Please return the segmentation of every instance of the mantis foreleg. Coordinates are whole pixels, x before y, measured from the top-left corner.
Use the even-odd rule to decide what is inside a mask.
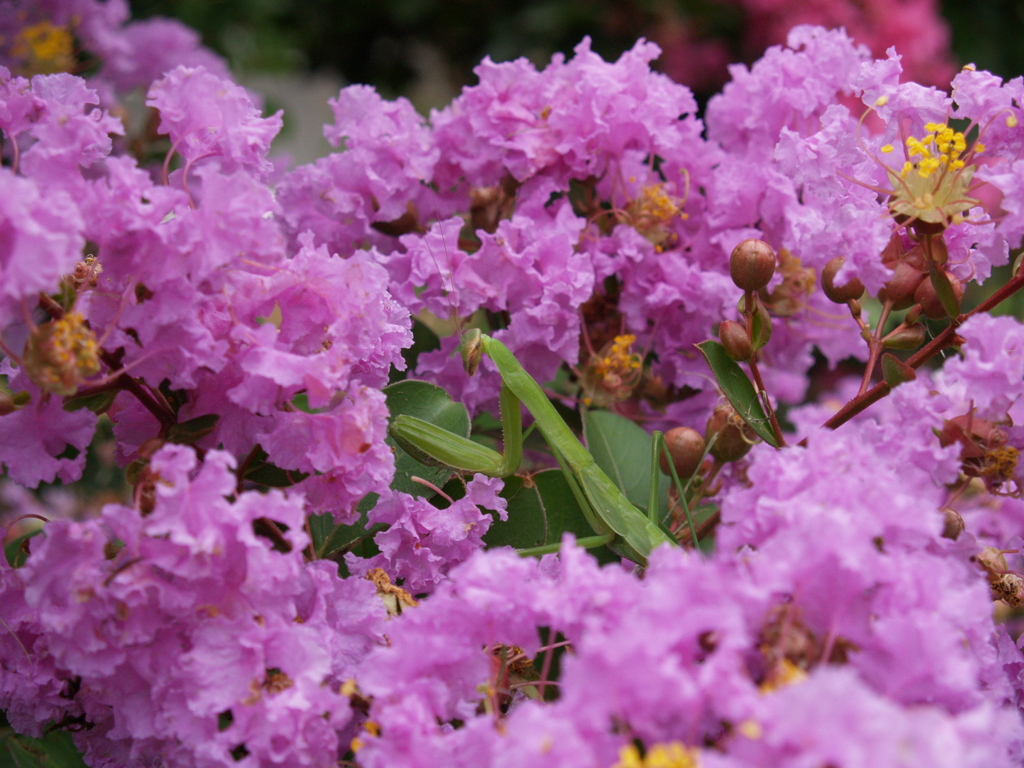
[[[594,518],[589,521],[598,535],[616,534],[608,545],[614,552],[645,566],[648,554],[657,546],[673,540],[660,527],[637,509],[597,465],[593,457],[570,430],[539,385],[524,369],[504,344],[477,331],[467,333],[463,345],[463,353],[468,370],[474,370],[481,354],[490,355],[502,377],[501,410],[505,451],[503,455],[415,418],[398,416],[391,431],[397,442],[418,458],[425,457],[464,472],[480,472],[493,476],[505,476],[514,472],[521,460],[522,447],[521,402],[532,413],[536,425],[561,463],[566,467]]]

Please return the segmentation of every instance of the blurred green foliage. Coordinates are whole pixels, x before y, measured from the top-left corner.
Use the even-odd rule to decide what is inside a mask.
[[[982,0],[978,2],[955,2],[944,0],[942,7],[943,15],[951,27],[953,38],[953,47],[959,64],[974,63],[980,69],[988,70],[1006,79],[1011,79],[1024,73],[1024,0]]]
[[[569,52],[586,35],[591,36],[594,51],[612,60],[643,36],[650,37],[667,10],[698,21],[703,32],[737,40],[743,17],[732,4],[715,0],[534,0],[344,0],[130,0],[134,18],[156,15],[174,16],[202,33],[205,44],[226,57],[234,71],[309,69],[334,69],[349,82],[374,84],[386,98],[403,94],[432,55],[438,55],[449,79],[457,87],[474,81],[471,69],[486,55],[498,62],[524,56],[543,66],[556,51]]]
[[[655,30],[667,19],[684,19],[698,34],[721,39],[740,61],[740,37],[744,21],[741,7],[726,0],[490,0],[280,0],[131,0],[133,17],[174,16],[200,32],[206,44],[227,58],[235,72],[336,70],[348,82],[372,83],[388,98],[405,92],[425,66],[440,64],[455,87],[474,81],[470,70],[486,55],[499,62],[523,55],[542,66],[555,51],[569,52],[585,34],[592,37],[594,50],[611,60],[642,36],[656,37]],[[941,9],[952,29],[954,50],[960,63],[972,62],[1008,79],[1024,72],[1024,0],[985,0],[969,3],[944,1]]]

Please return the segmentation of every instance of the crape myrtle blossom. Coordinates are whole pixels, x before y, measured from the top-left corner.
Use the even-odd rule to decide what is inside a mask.
[[[259,444],[276,466],[309,475],[309,502],[344,518],[367,492],[386,488],[391,476],[391,451],[382,443],[387,410],[379,390],[409,337],[407,313],[388,296],[384,269],[360,257],[342,260],[309,245],[290,252],[275,220],[277,206],[269,189],[248,172],[264,173],[269,139],[281,120],[261,120],[238,87],[223,80],[218,87],[237,108],[218,111],[213,126],[168,119],[168,128],[193,165],[190,193],[155,183],[128,158],[105,156],[112,148],[104,132],[120,125],[98,109],[89,110],[96,97],[79,79],[61,74],[12,83],[17,105],[31,97],[36,108],[6,125],[36,139],[21,154],[19,169],[27,178],[2,168],[2,177],[25,194],[8,198],[10,239],[3,253],[7,321],[23,319],[41,290],[55,290],[59,276],[79,269],[84,241],[96,244],[101,268],[79,287],[75,307],[107,350],[118,350],[118,363],[153,392],[163,382],[172,389],[194,393],[173,403],[162,394],[143,402],[133,395],[118,397],[111,406],[121,457],[126,461],[169,424],[215,413],[218,422],[202,445],[223,445],[242,459]],[[58,467],[64,480],[72,480],[83,459],[39,462],[40,452],[55,458],[65,451],[65,442],[82,450],[81,432],[87,412],[57,412],[35,385],[18,378],[10,383],[32,393],[28,408],[0,416],[13,427],[43,407],[57,419],[48,429],[21,433],[28,443],[3,455],[11,476],[30,484],[51,480]],[[154,101],[178,115],[190,104],[195,79],[213,88],[213,76],[202,71],[181,70],[154,86]],[[48,330],[44,324],[10,351],[31,363],[32,339]],[[28,372],[37,383],[53,364],[45,358]],[[291,402],[302,391],[312,413],[299,412]],[[324,439],[309,441],[310,433],[323,433]]]
[[[744,473],[750,484],[732,485],[724,498],[715,558],[710,561],[668,550],[656,552],[642,582],[617,569],[598,570],[577,552],[563,547],[560,560],[530,566],[493,554],[476,558],[451,572],[450,580],[391,634],[392,645],[372,652],[360,684],[375,695],[374,732],[360,736],[359,764],[374,766],[431,765],[463,754],[466,764],[612,765],[624,744],[637,738],[648,748],[669,743],[699,750],[700,765],[777,764],[796,753],[811,762],[841,765],[1010,764],[1021,751],[1019,650],[992,620],[986,585],[971,557],[979,548],[972,538],[954,543],[939,537],[943,522],[940,506],[957,471],[956,447],[941,447],[931,427],[942,422],[933,400],[948,403],[956,390],[957,370],[930,386],[905,385],[881,420],[865,415],[839,432],[810,429],[806,446],[776,453],[765,445],[755,450]],[[550,627],[562,632],[575,651],[563,660],[558,703],[546,705],[521,696],[497,724],[492,710],[475,702],[499,683],[490,650],[497,644],[533,656]],[[1010,343],[992,340],[968,323],[965,368],[994,376],[1019,364],[1020,354]],[[999,318],[1008,339],[1020,334],[1017,322]],[[995,358],[979,345],[1000,346],[1009,352]],[[814,717],[797,716],[805,707],[814,707]]]
[[[380,641],[385,611],[368,580],[342,580],[328,563],[305,563],[302,496],[247,492],[227,501],[236,484],[231,455],[210,451],[201,465],[192,447],[168,446],[154,456],[149,469],[158,479],[152,513],[143,518],[136,509],[110,504],[98,520],[52,522],[24,569],[0,565],[5,658],[16,662],[0,671],[0,702],[13,726],[38,735],[44,722],[86,720],[93,725],[78,732],[78,744],[91,766],[142,764],[158,759],[169,765],[225,765],[248,757],[243,764],[326,765],[337,746],[338,733],[353,714],[339,687],[368,648]],[[253,522],[264,517],[286,527],[286,552],[254,533]]]
[[[998,139],[1005,128],[1015,86],[988,97],[997,84],[961,75],[952,98],[939,90],[901,81],[897,54],[876,61],[841,30],[797,27],[785,46],[772,47],[752,68],[733,66],[733,81],[708,104],[706,140],[690,93],[646,68],[657,47],[640,43],[613,65],[602,62],[583,43],[569,62],[558,56],[541,72],[524,60],[477,67],[479,82],[426,122],[401,100],[390,105],[361,86],[344,89],[333,105],[337,122],[326,133],[343,150],[289,175],[278,197],[293,237],[308,227],[330,248],[369,244],[396,284],[393,292],[415,313],[427,307],[434,315],[467,317],[480,308],[491,314],[493,329],[539,380],[551,379],[558,364],[582,365],[577,329],[603,340],[600,329],[579,322],[578,307],[588,298],[606,302],[621,318],[621,330],[654,355],[650,375],[670,387],[706,390],[703,364],[691,346],[707,337],[702,329],[730,317],[739,295],[724,271],[732,248],[745,237],[764,237],[779,253],[779,268],[764,297],[774,322],[774,344],[761,353],[770,393],[779,400],[800,401],[815,347],[831,362],[868,355],[858,331],[819,291],[818,277],[828,261],[842,256],[844,280],[856,276],[874,294],[892,277],[892,268],[879,258],[896,232],[902,251],[915,244],[898,232],[883,192],[903,193],[893,174],[908,157],[902,139],[925,136],[928,125],[967,115]],[[1020,238],[1010,215],[996,225],[978,204],[968,208],[944,236],[950,272],[962,281],[984,280]],[[466,382],[452,353],[456,339],[421,357],[418,373],[451,388],[474,409],[494,401],[497,380]],[[988,181],[1017,151],[1009,138],[982,151]],[[558,252],[524,250],[518,230],[557,235]],[[883,126],[877,135],[857,121],[870,109]],[[448,218],[455,205],[469,212],[460,219]],[[1012,190],[1015,176],[1006,174],[1000,184]]]
[[[746,551],[704,562],[673,550],[658,551],[642,581],[616,568],[598,569],[578,551],[563,547],[560,564],[532,565],[495,553],[478,556],[451,572],[451,580],[388,632],[392,645],[372,651],[359,679],[363,692],[374,695],[373,730],[359,736],[358,763],[369,766],[462,765],[613,765],[622,747],[637,738],[646,748],[673,743],[700,750],[699,764],[774,764],[788,754],[841,765],[1011,764],[1006,751],[1020,738],[1020,722],[997,654],[984,586],[966,559],[928,551],[927,536],[915,552],[880,553],[864,530],[863,540],[880,566],[869,588],[858,582],[837,601],[834,588],[866,563],[845,559],[842,544],[832,546],[794,526],[785,532],[793,544],[788,555],[776,547],[770,560]],[[573,653],[563,658],[558,702],[545,705],[523,693],[531,678],[523,675],[516,694],[503,685],[494,650],[533,656],[551,627],[572,643]],[[499,717],[487,702],[496,691],[513,697],[506,716]],[[814,716],[797,725],[792,711],[818,700]],[[935,602],[908,617],[903,614],[929,593]],[[938,734],[949,741],[941,756],[933,751]]]
[[[344,150],[285,178],[279,197],[286,221],[299,233],[307,226],[327,245],[372,243],[406,302],[415,313],[425,304],[437,315],[468,315],[480,308],[509,317],[507,330],[499,335],[516,353],[522,353],[532,374],[549,379],[559,363],[579,361],[579,308],[604,278],[626,270],[625,259],[608,256],[617,250],[614,243],[601,250],[602,230],[611,230],[618,216],[626,216],[661,239],[678,240],[687,223],[679,215],[685,206],[701,206],[688,192],[705,177],[715,156],[703,140],[690,91],[649,70],[648,62],[658,54],[656,46],[641,42],[612,65],[600,60],[584,41],[569,62],[558,56],[541,72],[523,60],[497,64],[487,60],[476,69],[480,81],[424,124],[403,101],[389,106],[358,85],[345,90],[333,104],[337,123],[326,132],[333,142],[344,140]],[[450,341],[441,353],[422,356],[420,370],[448,386],[462,378],[450,358]],[[429,225],[431,219],[444,220],[455,203],[476,213],[468,252],[454,225]],[[607,199],[615,211],[574,207],[568,196],[573,183],[595,186],[594,203]],[[469,405],[474,408],[496,396],[494,380],[476,400],[471,392],[484,386],[470,383]],[[497,214],[514,201],[516,214],[505,220]],[[668,207],[655,208],[661,199],[671,201]],[[661,158],[658,171],[652,169],[655,156]]]
[[[266,157],[272,140],[282,127],[282,111],[269,118],[261,118],[257,109],[244,89],[202,68],[191,68],[179,66],[154,83],[148,93],[147,105],[157,109],[162,117],[157,131],[170,136],[172,152],[179,152],[186,161],[182,175],[187,176],[189,169],[199,158],[218,157],[225,172],[242,167],[264,181],[273,166]]]
[[[346,555],[346,563],[351,573],[363,575],[373,568],[383,568],[385,572],[403,580],[403,587],[414,594],[430,593],[436,585],[445,581],[448,571],[482,548],[482,538],[490,527],[493,518],[484,510],[496,510],[501,520],[507,520],[507,502],[498,495],[503,485],[499,479],[479,476],[467,483],[466,495],[442,510],[425,501],[396,491],[380,500],[368,515],[368,524],[386,524],[388,528],[373,537],[382,554],[362,560],[351,554]]]
[[[395,491],[384,386],[404,368],[412,314],[475,316],[542,380],[587,376],[616,361],[620,387],[648,386],[625,407],[705,417],[719,394],[692,344],[710,338],[744,295],[731,276],[730,252],[748,237],[769,241],[774,277],[756,293],[775,329],[760,358],[770,398],[799,401],[814,347],[832,362],[864,352],[862,328],[823,299],[818,277],[837,255],[873,296],[894,277],[881,255],[936,242],[930,263],[965,281],[984,278],[1019,238],[1014,181],[1016,86],[965,74],[953,95],[899,83],[899,57],[875,61],[842,32],[800,27],[711,102],[706,137],[690,92],[649,70],[657,49],[644,41],[610,64],[584,44],[541,70],[524,61],[481,64],[478,84],[428,120],[360,85],[340,92],[326,133],[339,151],[270,185],[269,143],[279,126],[219,73],[190,65],[162,72],[147,94],[170,151],[164,169],[142,167],[110,138],[122,129],[95,88],[67,74],[3,78],[0,107],[3,148],[0,253],[4,389],[0,389],[0,460],[9,479],[24,486],[79,477],[99,414],[112,421],[117,457],[134,484],[132,504],[108,504],[96,520],[51,522],[0,568],[0,706],[18,731],[39,735],[51,724],[71,730],[89,765],[482,765],[651,766],[668,754],[679,765],[1014,765],[1024,756],[1024,657],[992,609],[1023,597],[1018,469],[1022,331],[1018,322],[978,315],[961,325],[963,358],[905,385],[837,431],[823,430],[824,404],[791,410],[802,444],[751,449],[701,486],[720,515],[714,552],[658,549],[645,572],[598,564],[570,542],[540,561],[484,548],[490,527],[515,522],[500,479],[465,478],[449,507]],[[478,411],[494,401],[501,378],[488,360],[468,384],[450,336],[433,352],[417,350],[417,367]],[[970,174],[1003,192],[1002,213],[971,198]],[[945,125],[959,114],[976,122],[985,151]],[[967,524],[958,537],[944,536],[952,514]],[[328,552],[324,531],[347,542]]]

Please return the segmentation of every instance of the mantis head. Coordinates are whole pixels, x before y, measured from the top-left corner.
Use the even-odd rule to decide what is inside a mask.
[[[471,376],[475,374],[484,353],[482,339],[482,334],[480,330],[476,328],[470,328],[463,335],[460,351],[467,374]]]

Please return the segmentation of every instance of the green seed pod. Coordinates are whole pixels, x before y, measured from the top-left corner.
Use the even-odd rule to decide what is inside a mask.
[[[719,325],[719,336],[722,344],[729,357],[736,361],[748,361],[753,355],[753,346],[745,327],[736,321],[726,320]]]
[[[705,451],[706,444],[704,438],[694,429],[687,427],[676,427],[668,431],[664,436],[665,444],[672,459],[678,476],[684,481],[693,475],[699,467]],[[659,459],[661,470],[664,474],[670,474],[668,462],[663,451]]]
[[[827,298],[831,301],[838,304],[845,304],[849,301],[859,299],[864,291],[863,283],[855,276],[840,287],[835,284],[835,277],[845,262],[844,257],[835,257],[823,268],[821,281],[823,290]]]
[[[730,274],[733,281],[737,286],[746,292],[756,292],[767,286],[774,274],[776,266],[776,255],[773,249],[766,242],[756,239],[747,239],[738,244],[734,249],[730,258]]]

